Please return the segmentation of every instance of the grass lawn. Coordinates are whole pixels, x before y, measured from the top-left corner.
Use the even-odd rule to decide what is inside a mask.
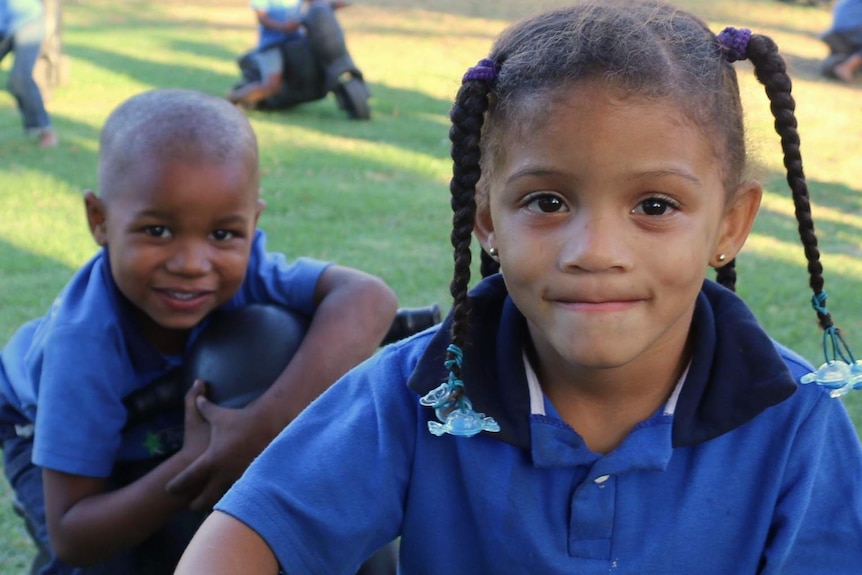
[[[365,75],[373,94],[371,122],[349,121],[331,97],[284,113],[249,113],[261,145],[263,196],[268,205],[260,223],[269,233],[271,247],[292,256],[307,255],[348,264],[381,276],[396,290],[404,307],[438,302],[447,309],[450,270],[448,181],[451,171],[448,143],[448,109],[464,70],[485,55],[495,35],[511,20],[536,9],[565,4],[562,0],[359,0],[339,14],[352,56]],[[64,3],[64,42],[71,64],[70,80],[54,92],[47,105],[62,139],[58,148],[42,151],[21,136],[19,117],[7,92],[0,97],[0,347],[24,320],[41,315],[74,270],[96,252],[85,225],[82,191],[96,186],[97,137],[106,115],[128,96],[153,87],[185,87],[222,95],[239,76],[233,57],[252,46],[257,32],[247,2],[238,0],[142,1],[81,0]],[[860,132],[846,127],[862,125],[861,86],[849,87],[818,77],[818,63],[827,51],[816,35],[830,24],[828,8],[761,0],[678,0],[676,4],[702,15],[718,32],[724,25],[746,26],[772,36],[782,48],[792,73],[805,161],[825,270],[830,309],[851,346],[862,355],[862,188],[858,182]],[[738,262],[738,290],[773,336],[818,364],[822,362],[821,339],[810,304],[804,261],[766,97],[744,62],[739,67],[749,129],[752,174],[766,184],[764,203],[753,234]],[[31,550],[22,526],[11,513],[5,480],[0,485],[0,575],[25,573]],[[862,393],[842,399],[862,432]],[[0,82],[5,84],[9,61],[0,66]]]

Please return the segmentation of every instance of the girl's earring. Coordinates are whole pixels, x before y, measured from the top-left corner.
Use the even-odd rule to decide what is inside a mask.
[[[497,258],[499,254],[498,250],[494,247],[490,247],[488,250],[488,254],[493,258]]]
[[[725,254],[723,253],[722,253],[717,256],[717,258],[718,262],[722,263],[726,261],[727,258]]]

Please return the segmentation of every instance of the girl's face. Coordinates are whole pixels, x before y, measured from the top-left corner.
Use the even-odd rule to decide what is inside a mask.
[[[551,106],[543,123],[530,123],[517,134],[506,134],[487,186],[490,196],[478,209],[476,233],[484,248],[496,247],[509,294],[526,317],[542,370],[577,378],[578,370],[601,370],[630,366],[653,370],[655,362],[681,363],[694,305],[709,263],[717,264],[719,253],[732,260],[747,235],[759,204],[760,190],[756,184],[743,185],[731,202],[722,185],[719,161],[708,141],[671,103],[619,98],[615,92],[593,84],[582,84]]]

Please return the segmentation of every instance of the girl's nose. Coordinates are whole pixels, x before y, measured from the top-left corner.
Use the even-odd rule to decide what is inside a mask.
[[[560,252],[560,267],[567,271],[576,271],[597,272],[627,268],[630,263],[630,254],[627,247],[626,228],[625,223],[609,214],[600,214],[585,211],[577,214],[563,232],[565,234]]]

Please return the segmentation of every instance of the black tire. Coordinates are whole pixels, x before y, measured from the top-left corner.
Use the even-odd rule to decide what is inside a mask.
[[[368,120],[372,117],[368,100],[369,96],[369,92],[363,81],[358,78],[353,77],[339,85],[336,89],[336,96],[339,102],[339,106],[345,109],[351,119]]]

